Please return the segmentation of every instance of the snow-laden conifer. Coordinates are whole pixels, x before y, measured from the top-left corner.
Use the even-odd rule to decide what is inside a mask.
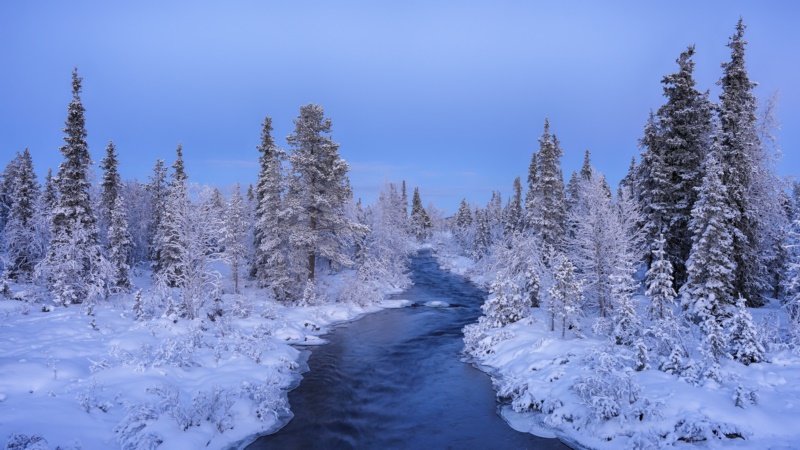
[[[677,295],[673,288],[672,265],[666,257],[665,247],[667,242],[661,233],[655,241],[652,253],[652,262],[650,268],[647,272],[645,282],[647,287],[646,294],[650,298],[650,303],[647,308],[648,314],[652,320],[663,319],[673,314],[672,307],[673,306]]]
[[[61,305],[87,302],[90,314],[92,304],[105,293],[107,278],[110,270],[99,243],[96,221],[92,208],[90,197],[89,167],[92,163],[86,141],[84,110],[80,97],[81,81],[76,68],[72,75],[72,99],[69,105],[65,129],[64,144],[60,149],[65,161],[60,164],[57,180],[59,195],[51,219],[51,239],[46,258],[36,267],[45,278],[49,289],[55,303]]]
[[[191,202],[188,195],[187,176],[184,170],[182,155],[182,145],[179,144],[176,150],[176,161],[172,166],[174,170],[172,174],[156,238],[158,259],[156,275],[160,282],[170,286],[176,286],[178,281],[187,269],[186,265],[187,259],[184,254],[189,245],[190,236],[188,232],[190,225]]]
[[[430,217],[423,207],[418,187],[415,187],[412,199],[412,205],[410,218],[412,230],[418,241],[422,241],[428,238],[432,231],[432,225]]]
[[[231,272],[231,278],[233,282],[235,295],[239,293],[239,286],[240,270],[247,252],[246,241],[248,224],[246,218],[245,207],[238,182],[234,189],[233,194],[227,207],[224,216],[222,231],[220,242],[223,248],[223,254],[224,258],[230,266]]]
[[[98,213],[99,229],[102,242],[107,243],[108,229],[110,225],[112,211],[115,207],[116,199],[119,195],[122,187],[122,182],[118,170],[118,156],[113,141],[109,141],[106,150],[106,156],[101,160],[100,169],[104,171],[100,187],[101,191],[100,198],[100,205]]]
[[[3,231],[3,238],[5,246],[6,269],[8,278],[21,281],[28,280],[32,277],[35,267],[43,255],[43,247],[37,238],[36,209],[39,197],[39,185],[36,178],[30,153],[27,149],[18,154],[8,166],[11,170],[6,170],[6,181],[9,186],[9,208],[6,225]]]
[[[533,204],[528,212],[529,222],[535,232],[546,246],[551,246],[557,249],[561,247],[565,233],[566,217],[564,184],[560,161],[563,152],[556,137],[550,133],[550,124],[546,118],[543,133],[539,140],[540,147],[538,153],[534,187]]]
[[[112,269],[111,275],[109,279],[109,288],[125,291],[129,290],[131,286],[131,278],[129,260],[132,247],[131,236],[128,229],[128,224],[126,206],[124,201],[121,195],[117,195],[114,200],[114,204],[110,212],[108,227],[107,242],[107,257]]]
[[[322,106],[310,104],[300,108],[300,115],[294,120],[295,131],[286,138],[293,150],[290,156],[291,172],[286,200],[289,228],[289,241],[291,252],[299,257],[291,265],[299,281],[314,281],[317,259],[330,261],[331,267],[348,267],[353,264],[346,247],[352,238],[353,223],[346,213],[346,205],[352,200],[352,193],[347,175],[350,166],[338,155],[339,144],[335,143],[329,135],[332,125],[331,120],[325,117]]]
[[[744,299],[740,296],[737,300],[734,313],[730,318],[726,320],[724,328],[727,332],[730,345],[730,353],[733,358],[745,365],[761,362],[764,360],[765,349],[758,339],[756,328],[753,322],[751,314],[747,310]]]
[[[555,332],[556,322],[558,322],[561,329],[561,335],[564,339],[567,328],[571,328],[579,329],[580,305],[583,295],[583,283],[576,278],[575,273],[575,268],[571,261],[566,257],[561,257],[560,260],[554,270],[553,283],[548,292],[550,297],[548,306],[550,313],[550,330]]]
[[[484,302],[481,308],[483,312],[483,320],[490,328],[499,328],[512,323],[516,322],[529,315],[529,311],[530,305],[528,300],[512,281],[499,273],[495,280],[491,283],[489,291],[490,295]]]

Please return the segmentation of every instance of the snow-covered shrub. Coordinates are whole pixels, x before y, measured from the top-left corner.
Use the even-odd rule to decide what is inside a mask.
[[[268,416],[272,416],[277,419],[280,415],[288,413],[289,409],[284,393],[280,387],[279,383],[275,378],[270,378],[261,383],[244,382],[241,391],[241,395],[247,397],[252,401],[254,408],[254,413],[259,420],[264,421]]]
[[[200,391],[193,397],[191,414],[193,423],[198,426],[202,421],[207,421],[214,425],[217,432],[222,433],[226,430],[233,428],[231,409],[234,403],[230,393],[219,385],[213,385],[210,391]]]
[[[638,401],[641,389],[634,379],[633,369],[628,366],[629,360],[620,347],[592,352],[585,360],[585,364],[590,374],[580,377],[572,387],[582,401],[598,420],[606,421],[624,414],[630,411],[633,404]]]
[[[142,321],[148,318],[145,311],[145,307],[144,302],[142,298],[142,292],[140,288],[135,294],[132,309],[133,314],[136,321]]]
[[[156,433],[147,430],[147,426],[157,420],[159,416],[158,410],[152,404],[144,402],[135,404],[128,408],[127,412],[123,419],[115,426],[114,431],[117,435],[117,441],[123,450],[154,450],[163,442],[163,438]]]
[[[233,301],[230,305],[230,313],[234,316],[240,318],[247,318],[251,316],[253,312],[253,306],[252,302],[248,297],[240,295],[235,295]]]
[[[87,390],[76,395],[76,401],[81,408],[88,414],[93,409],[97,409],[105,413],[106,413],[114,406],[110,401],[99,399],[104,386],[98,384],[93,377]]]
[[[477,357],[493,353],[496,345],[501,342],[510,339],[514,337],[514,333],[508,330],[502,330],[492,329],[489,322],[485,320],[485,317],[481,317],[478,323],[465,326],[463,330],[465,347],[464,351],[468,354]]]
[[[757,333],[756,335],[761,345],[767,350],[771,352],[783,350],[787,348],[787,343],[785,335],[781,331],[781,319],[776,311],[772,311],[763,317],[761,321],[757,326]]]
[[[46,439],[39,435],[27,435],[14,433],[9,438],[6,444],[5,450],[48,450],[50,448]]]

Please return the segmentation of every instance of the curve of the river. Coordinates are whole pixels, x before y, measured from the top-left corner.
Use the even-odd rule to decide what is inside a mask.
[[[415,305],[407,308],[385,310],[337,327],[327,336],[328,344],[313,348],[308,363],[310,370],[288,397],[295,417],[277,433],[262,437],[246,449],[328,449],[351,448],[406,449],[566,449],[557,439],[546,439],[512,430],[499,415],[495,394],[488,376],[462,360],[462,327],[477,320],[485,293],[463,278],[441,270],[429,251],[423,251],[411,261],[413,286],[397,298],[408,299]],[[449,307],[425,306],[436,301],[448,303]]]

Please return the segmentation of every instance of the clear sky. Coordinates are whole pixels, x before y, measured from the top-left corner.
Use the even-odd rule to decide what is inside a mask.
[[[0,164],[5,165],[15,152],[30,148],[38,174],[58,166],[73,65],[83,78],[89,147],[97,162],[112,139],[120,154],[122,177],[145,181],[157,157],[172,163],[177,142],[182,142],[189,179],[226,188],[237,181],[245,185],[256,181],[260,125],[265,115],[273,118],[276,139],[282,147],[302,104],[319,103],[333,121],[333,135],[350,167],[355,196],[372,202],[384,180],[407,180],[410,187],[419,186],[423,201],[453,212],[461,198],[485,204],[494,188],[508,194],[515,176],[525,176],[546,116],[563,145],[565,177],[579,168],[585,148],[592,152],[594,164],[614,185],[625,173],[650,109],[663,104],[661,77],[676,70],[675,58],[689,45],[695,44],[698,87],[712,90],[712,100],[717,100],[721,63],[729,59],[728,39],[741,15],[747,25],[747,62],[751,78],[760,83],[755,93],[762,101],[780,89],[782,175],[797,173],[800,160],[800,43],[798,2],[728,1],[619,2],[459,1],[348,2],[338,1],[250,2],[148,1],[126,2],[0,2],[0,83],[5,91],[0,107]]]

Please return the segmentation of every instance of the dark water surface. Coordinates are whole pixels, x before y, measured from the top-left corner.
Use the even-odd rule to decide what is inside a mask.
[[[440,270],[430,251],[422,251],[411,263],[413,286],[398,297],[412,301],[416,306],[382,311],[337,327],[327,336],[328,344],[313,348],[308,363],[310,368],[297,388],[288,395],[294,417],[284,428],[251,444],[247,449],[328,449],[351,448],[400,449],[565,449],[558,440],[541,438],[512,430],[497,413],[498,407],[489,377],[460,359],[463,346],[461,328],[477,320],[485,293],[461,277]],[[451,304],[446,308],[425,307],[425,303],[438,300]]]

